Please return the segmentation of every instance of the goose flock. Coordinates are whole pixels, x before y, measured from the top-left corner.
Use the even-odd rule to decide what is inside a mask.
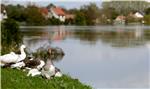
[[[27,76],[32,76],[41,75],[43,78],[50,79],[53,77],[61,77],[63,75],[60,70],[59,68],[58,70],[58,68],[54,66],[52,59],[48,58],[47,57],[46,61],[42,60],[38,58],[31,57],[27,57],[27,56],[24,50],[25,50],[26,46],[25,45],[21,45],[20,50],[21,54],[17,54],[14,52],[10,52],[9,54],[1,55],[0,58],[0,66],[3,67],[7,67],[19,69],[22,69],[26,71],[27,69],[28,73]],[[54,51],[58,51],[55,53],[60,53],[60,54],[64,55],[63,51],[61,50],[63,49],[57,48],[58,49]],[[50,54],[54,53],[53,49],[49,48],[47,52],[49,53],[47,54]],[[50,56],[52,55],[48,55]]]

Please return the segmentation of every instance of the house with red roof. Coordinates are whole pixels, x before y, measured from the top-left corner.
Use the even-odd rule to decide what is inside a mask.
[[[54,17],[54,18],[58,19],[63,22],[65,22],[66,19],[73,19],[76,17],[72,14],[68,14],[60,7],[54,6],[50,6],[52,7],[45,8],[41,8],[40,10],[42,14],[46,19]]]
[[[65,16],[66,14],[62,8],[58,7],[52,7],[50,10],[53,17],[58,19],[63,22],[64,22],[66,17]]]
[[[121,15],[119,15],[119,17],[118,15],[114,21],[114,24],[125,24],[126,18],[125,16]]]
[[[50,18],[49,13],[47,8],[41,8],[40,11],[42,14],[46,19],[49,18]]]

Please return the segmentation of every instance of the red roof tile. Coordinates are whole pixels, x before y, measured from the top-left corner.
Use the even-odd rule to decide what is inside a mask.
[[[63,8],[57,7],[51,9],[58,15],[65,15],[65,12],[61,9]]]
[[[44,8],[41,9],[42,14],[48,15],[48,9]]]

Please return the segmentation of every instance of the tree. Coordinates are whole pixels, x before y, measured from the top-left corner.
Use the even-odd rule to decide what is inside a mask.
[[[117,10],[116,12],[115,8],[109,7],[104,7],[106,8],[102,8],[101,11],[101,19],[104,23],[109,24],[107,23],[112,24],[113,22],[113,21],[118,15]]]
[[[150,14],[150,7],[148,8],[147,9],[146,7],[145,12],[147,15]]]
[[[46,22],[44,21],[46,21],[44,17],[40,11],[39,8],[33,5],[34,6],[29,6],[24,10],[26,11],[25,14],[27,19],[26,20],[27,24],[30,25],[45,25]]]
[[[75,20],[75,24],[78,25],[86,25],[86,20],[85,16],[83,12],[77,12],[76,15]]]
[[[13,6],[15,5],[9,5],[5,7],[7,8],[6,9],[8,17],[15,20],[20,22],[25,21],[26,17],[24,16],[24,12],[25,8],[23,6],[19,5]]]
[[[60,25],[64,23],[62,22],[58,19],[53,17],[49,19],[48,20],[48,24],[51,25]]]
[[[55,7],[55,5],[51,3],[47,5],[46,8],[49,9],[52,7]]]
[[[112,1],[114,0],[111,1],[103,2],[102,5],[103,8],[106,8],[111,7],[116,9],[119,14],[127,15],[129,12],[134,11],[144,11],[144,9],[150,7],[150,6],[149,2],[143,1],[145,0],[141,1],[143,0],[139,1],[134,0],[126,1],[114,1],[116,0]]]
[[[150,25],[150,13],[149,15],[145,15],[144,18],[145,23],[146,25]]]
[[[81,13],[82,11],[85,15],[87,25],[94,25],[95,23],[95,19],[99,17],[100,13],[99,14],[99,9],[95,3],[90,3],[89,5],[85,5],[81,7]]]

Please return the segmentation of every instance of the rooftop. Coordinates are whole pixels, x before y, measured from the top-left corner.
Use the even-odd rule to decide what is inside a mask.
[[[53,7],[52,10],[58,15],[65,15],[64,9],[63,11],[62,8],[58,7],[57,7]]]

